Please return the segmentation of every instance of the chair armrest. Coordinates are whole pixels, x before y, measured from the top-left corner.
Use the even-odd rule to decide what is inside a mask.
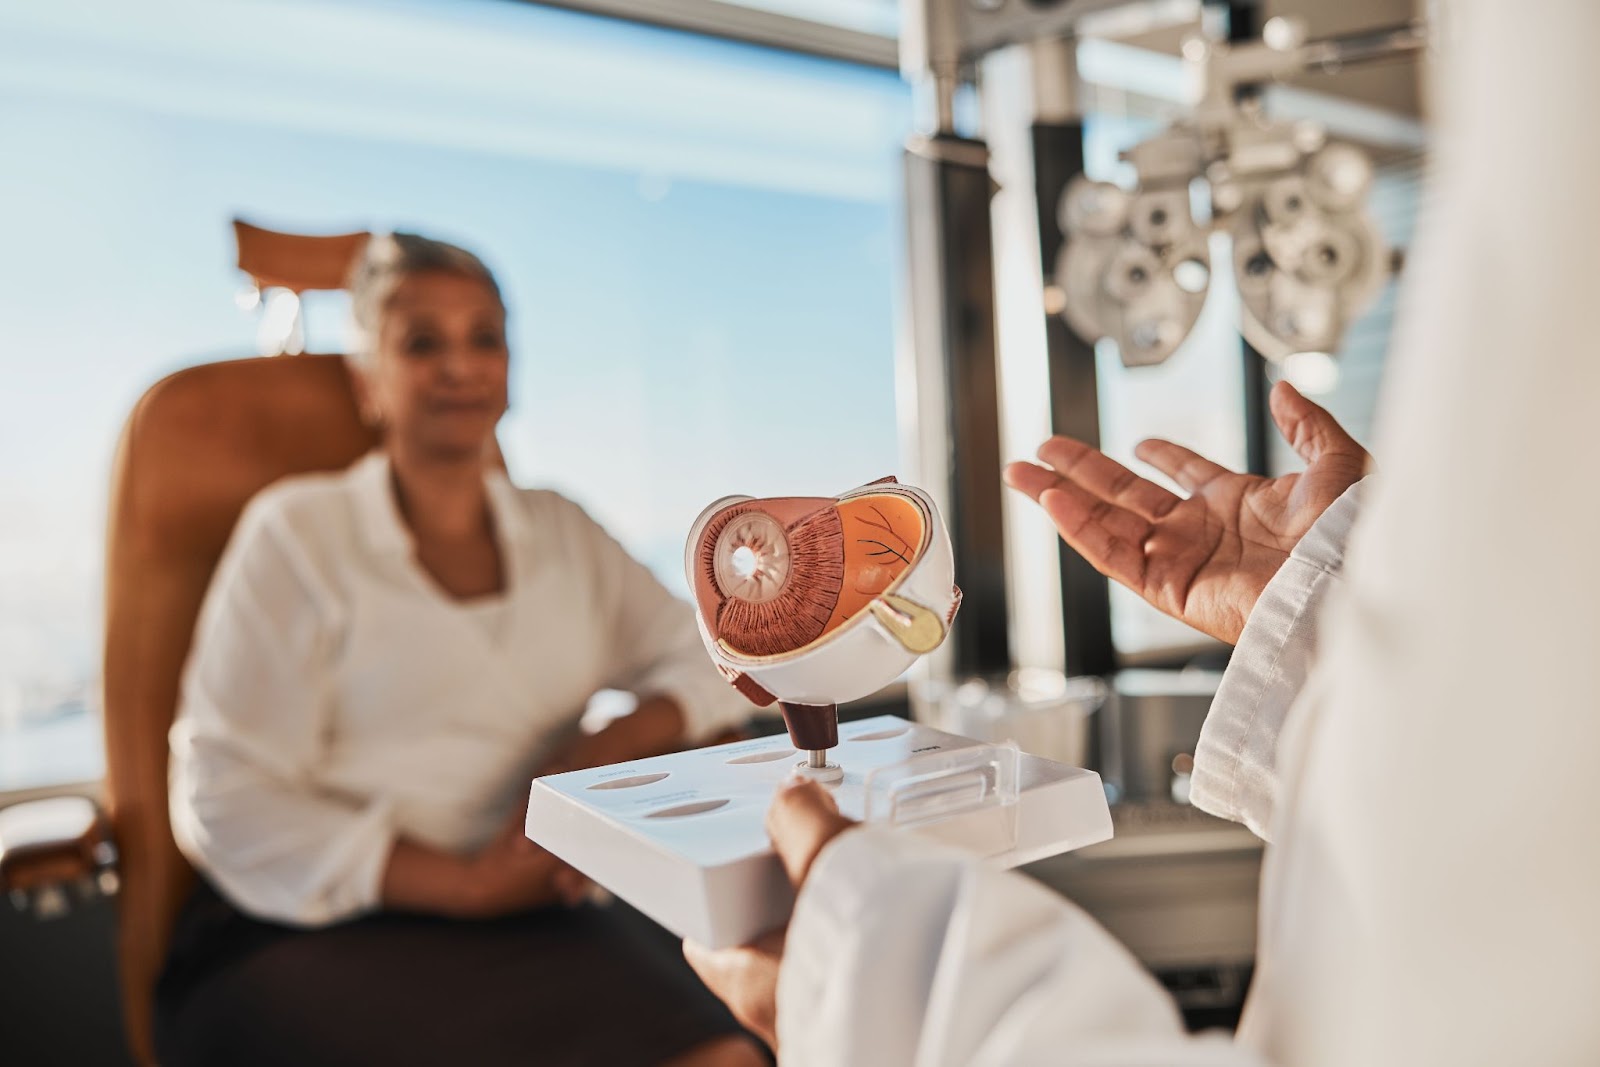
[[[64,887],[75,884],[89,892],[113,893],[116,888],[116,852],[109,823],[92,800],[79,796],[64,796],[22,802],[0,809],[0,891],[7,893],[18,908],[34,910],[41,917],[54,917],[68,910]]]

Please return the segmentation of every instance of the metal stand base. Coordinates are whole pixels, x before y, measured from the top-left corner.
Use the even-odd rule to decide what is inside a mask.
[[[793,773],[797,777],[808,779],[827,786],[835,785],[843,780],[844,773],[841,767],[827,761],[827,754],[825,750],[807,751],[807,759],[796,764]]]

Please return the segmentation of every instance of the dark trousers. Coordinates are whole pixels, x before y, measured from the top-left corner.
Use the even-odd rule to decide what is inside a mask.
[[[677,942],[657,925],[621,903],[608,907],[553,908],[500,920],[474,922],[384,913],[317,930],[300,930],[252,920],[203,883],[180,914],[168,963],[157,990],[156,1040],[162,1067],[279,1065],[525,1065],[625,1067],[658,1063],[718,1036],[741,1030],[683,962]]]

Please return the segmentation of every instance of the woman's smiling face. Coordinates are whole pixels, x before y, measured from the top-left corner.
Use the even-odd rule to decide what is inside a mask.
[[[505,310],[496,292],[480,278],[444,271],[426,271],[408,275],[398,283],[383,306],[372,355],[365,368],[368,402],[384,424],[387,437],[424,458],[451,460],[481,456],[508,402],[508,356]]]

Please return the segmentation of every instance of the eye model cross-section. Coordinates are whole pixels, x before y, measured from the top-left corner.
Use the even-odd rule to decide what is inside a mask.
[[[891,477],[834,497],[722,498],[705,509],[692,528],[685,551],[686,574],[694,592],[701,635],[717,667],[746,696],[761,707],[779,703],[794,746],[806,754],[798,771],[830,785],[844,774],[826,755],[838,745],[837,704],[871,695],[944,641],[959,605],[949,536],[930,496]]]

